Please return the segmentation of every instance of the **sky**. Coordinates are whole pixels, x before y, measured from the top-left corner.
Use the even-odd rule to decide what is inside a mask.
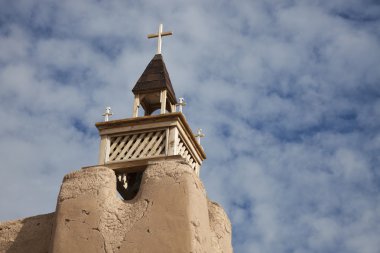
[[[163,23],[165,31],[173,31],[174,35],[163,38],[163,56],[177,96],[184,97],[187,103],[184,112],[193,130],[201,127],[207,136],[201,140],[207,156],[201,170],[201,177],[209,197],[223,206],[231,220],[233,228],[233,245],[235,252],[294,253],[380,253],[380,54],[380,2],[375,0],[292,0],[183,1],[73,0],[58,1],[46,0],[0,0],[0,180],[0,220],[15,219],[54,211],[60,185],[65,174],[97,162],[99,139],[94,123],[101,121],[105,106],[111,106],[114,113],[112,119],[131,117],[133,97],[131,90],[156,51],[156,40],[148,40],[145,35],[157,32],[159,23]]]

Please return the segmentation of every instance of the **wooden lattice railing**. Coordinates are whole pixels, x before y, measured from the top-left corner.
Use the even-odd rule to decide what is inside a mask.
[[[193,169],[195,169],[197,165],[197,163],[195,159],[192,155],[181,137],[180,135],[179,137],[178,149],[178,154],[182,156]]]
[[[186,121],[182,113],[168,113],[166,114],[149,116],[103,122],[98,122],[96,125],[99,131],[101,137],[99,159],[99,164],[107,166],[115,171],[124,172],[128,171],[128,175],[132,177],[130,173],[145,168],[149,163],[160,161],[174,159],[182,159],[186,161],[198,175],[202,162],[206,157],[202,147],[198,143]],[[125,182],[119,180],[118,183],[120,190],[125,189]]]
[[[149,132],[130,134],[110,137],[110,147],[108,157],[108,162],[115,161],[123,161],[131,159],[150,157],[154,157],[162,155],[165,155],[166,134],[165,130],[161,130],[157,131]]]

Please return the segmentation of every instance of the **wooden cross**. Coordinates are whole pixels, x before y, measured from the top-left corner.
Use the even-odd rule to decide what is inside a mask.
[[[205,137],[205,134],[202,133],[202,129],[199,128],[197,131],[197,134],[194,136],[196,137],[199,144],[200,144],[200,141],[202,137]]]
[[[106,117],[104,119],[105,122],[109,121],[109,116],[112,116],[113,114],[111,111],[111,107],[106,107],[106,108],[105,112],[102,116]]]
[[[157,53],[157,54],[161,54],[162,38],[164,36],[174,35],[173,34],[172,32],[163,32],[163,24],[160,24],[159,27],[158,33],[156,34],[148,34],[148,39],[155,38],[157,37],[158,38]]]

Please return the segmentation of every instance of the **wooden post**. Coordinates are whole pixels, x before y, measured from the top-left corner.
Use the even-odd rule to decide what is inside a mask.
[[[132,117],[138,117],[138,112],[140,105],[140,98],[138,93],[136,96],[135,94],[133,109],[133,113]]]
[[[178,153],[178,148],[179,142],[178,131],[177,127],[172,127],[169,129],[168,142],[168,155],[177,155]]]
[[[160,94],[160,96],[161,110],[160,114],[165,114],[166,112],[166,106],[167,94],[167,90],[162,90]]]
[[[110,140],[108,136],[101,136],[100,146],[99,151],[99,164],[105,164],[108,160],[110,144]]]
[[[171,112],[176,112],[176,105],[175,104],[171,104]]]

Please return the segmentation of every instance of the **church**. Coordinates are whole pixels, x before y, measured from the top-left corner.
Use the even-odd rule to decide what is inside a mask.
[[[172,32],[164,32],[161,24],[157,34],[150,34],[147,38],[158,38],[157,51],[132,89],[134,100],[130,118],[113,120],[111,107],[107,107],[104,115],[104,121],[95,124],[99,134],[99,157],[97,165],[84,167],[65,176],[60,189],[55,212],[13,221],[0,222],[0,252],[70,253],[75,252],[130,252],[139,253],[156,252],[161,253],[198,252],[233,253],[231,242],[231,223],[221,206],[207,198],[205,189],[199,177],[202,163],[206,158],[206,153],[201,144],[201,139],[204,135],[200,129],[194,134],[181,110],[185,103],[182,98],[177,98],[161,52],[162,37],[172,35]]]

